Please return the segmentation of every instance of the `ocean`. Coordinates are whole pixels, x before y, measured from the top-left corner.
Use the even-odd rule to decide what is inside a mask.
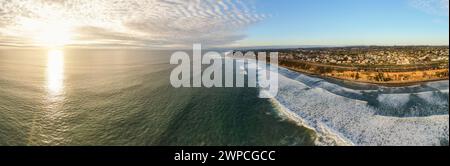
[[[418,85],[403,87],[386,87],[364,84],[360,84],[317,78],[280,68],[279,73],[279,91],[276,97],[269,99],[259,98],[259,88],[173,88],[169,81],[170,73],[175,66],[168,63],[172,51],[122,50],[20,50],[0,50],[0,145],[127,145],[136,146],[159,145],[283,145],[291,146],[336,145],[448,145],[449,135],[449,80],[425,83]]]
[[[52,50],[0,50],[0,145],[127,145],[134,146],[169,145],[314,145],[315,133],[280,115],[270,100],[258,98],[259,90],[255,88],[174,88],[169,83],[170,73],[175,66],[168,63],[172,51],[120,50],[66,50],[62,51]]]

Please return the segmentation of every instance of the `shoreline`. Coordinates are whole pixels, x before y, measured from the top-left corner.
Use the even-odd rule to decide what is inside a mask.
[[[279,65],[279,66],[290,70],[296,72],[310,76],[328,80],[339,81],[350,83],[369,84],[380,86],[391,87],[401,87],[419,85],[431,82],[449,80],[449,77],[434,79],[423,80],[415,81],[404,81],[380,82],[370,81],[352,80],[343,78],[328,76],[318,74],[302,70],[297,69],[283,65]]]
[[[445,133],[446,124],[448,127],[448,114],[431,114],[427,116],[398,117],[389,115],[380,115],[376,113],[376,107],[368,105],[368,101],[362,100],[353,100],[328,91],[321,88],[305,89],[309,85],[298,84],[296,80],[286,76],[280,73],[282,79],[280,86],[284,87],[275,98],[270,99],[275,109],[279,115],[300,126],[305,127],[314,131],[316,136],[315,141],[316,146],[330,145],[337,146],[347,146],[364,145],[369,146],[376,145],[391,146],[419,144],[422,145],[436,145],[440,144],[434,140],[449,134]],[[428,91],[424,93],[410,93],[410,95],[417,95],[425,98],[432,91]],[[388,95],[388,98],[397,98],[398,93],[384,93],[381,95]],[[286,72],[293,72],[301,75],[302,73],[286,68],[280,67],[286,69]],[[384,135],[385,131],[396,131],[391,135]],[[390,101],[376,99],[382,103]],[[350,100],[351,105],[344,104]],[[426,129],[428,132],[420,132]]]

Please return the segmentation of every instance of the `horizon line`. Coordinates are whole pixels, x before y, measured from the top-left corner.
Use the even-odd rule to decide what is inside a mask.
[[[419,47],[423,46],[434,47],[449,47],[449,44],[445,45],[429,44],[430,45],[424,44],[416,44],[418,45],[410,44],[388,45],[379,45],[375,44],[371,45],[363,45],[365,44],[357,45],[319,45],[309,44],[307,45],[272,45],[250,46],[212,46],[202,47],[205,49],[241,49],[254,48],[259,49],[257,48],[274,49],[283,49],[306,48],[328,48],[351,47]],[[1,46],[0,44],[0,49],[6,49],[14,50],[18,49],[35,50],[39,50],[62,49],[71,49],[94,50],[117,49],[124,49],[147,50],[173,50],[177,49],[184,50],[192,48],[188,46],[184,47],[180,47],[176,48],[176,47],[171,48],[167,47],[155,47],[129,46],[119,46],[115,47],[111,46],[69,46],[51,47],[29,46]]]

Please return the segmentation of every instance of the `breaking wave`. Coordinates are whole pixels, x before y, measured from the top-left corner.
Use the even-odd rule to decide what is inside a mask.
[[[275,104],[279,105],[283,114],[295,121],[300,122],[304,126],[310,127],[317,132],[320,138],[316,141],[318,145],[421,145],[439,145],[448,144],[449,136],[448,92],[449,86],[449,81],[440,81],[407,87],[387,87],[368,85],[367,89],[354,89],[333,83],[326,80],[305,75],[282,68],[279,68],[279,93],[273,100]]]
[[[449,91],[449,81],[440,81],[405,87],[387,87],[371,85],[358,85],[358,88],[349,88],[355,85],[338,84],[319,78],[309,76],[279,67],[279,91],[277,96],[271,100],[278,106],[280,113],[303,126],[311,128],[318,134],[317,145],[391,145],[448,145],[449,137]]]
[[[258,67],[258,72],[278,73],[278,94],[270,99],[281,115],[304,127],[314,130],[317,134],[316,145],[333,145],[394,146],[413,145],[418,146],[437,145],[448,145],[449,141],[449,80],[438,81],[403,87],[387,87],[368,84],[323,79],[314,77],[279,67],[277,71],[262,71]],[[250,61],[247,66],[240,60],[236,60],[238,66],[248,68],[257,67]]]

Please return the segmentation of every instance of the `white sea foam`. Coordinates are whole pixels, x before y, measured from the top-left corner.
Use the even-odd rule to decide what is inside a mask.
[[[378,99],[378,101],[384,105],[389,105],[387,106],[398,108],[398,107],[402,107],[408,102],[410,98],[410,94],[380,94],[377,99]]]
[[[437,145],[448,144],[449,136],[449,118],[448,109],[449,81],[443,81],[432,82],[422,85],[418,85],[407,87],[401,87],[393,88],[371,85],[371,88],[358,90],[335,84],[322,79],[309,76],[280,67],[278,73],[278,85],[279,89],[277,97],[270,99],[277,107],[282,116],[286,117],[300,125],[314,130],[318,136],[316,140],[317,145],[396,145]],[[411,102],[415,104],[430,106],[437,106],[438,111],[426,111],[430,115],[414,116],[389,115],[391,109],[398,111],[403,109],[406,111],[412,108],[404,108]],[[418,101],[411,99],[415,97],[421,99]]]
[[[434,92],[423,92],[415,94],[417,95],[417,96],[425,101],[430,104],[435,105],[447,105],[449,104],[447,99],[436,97],[438,96],[435,96],[440,94],[448,96],[448,89],[446,93],[443,89],[442,91]]]
[[[302,125],[310,128],[316,131],[319,137],[316,142],[319,145],[435,145],[440,145],[443,143],[448,143],[449,135],[449,126],[448,101],[435,93],[442,94],[448,98],[448,82],[443,81],[426,84],[435,89],[434,91],[423,91],[428,87],[422,88],[417,86],[408,88],[393,88],[381,87],[377,90],[355,90],[330,83],[322,79],[311,77],[281,68],[279,72],[279,94],[272,100],[275,104],[279,105],[281,113],[286,116]],[[370,96],[365,96],[366,92],[371,92],[380,105],[387,105],[394,108],[403,108],[409,101],[411,95],[416,95],[429,104],[441,106],[440,108],[447,110],[445,114],[440,114],[417,117],[388,116],[377,114],[382,108],[369,104],[371,100]],[[415,93],[410,93],[413,88],[419,92]]]

